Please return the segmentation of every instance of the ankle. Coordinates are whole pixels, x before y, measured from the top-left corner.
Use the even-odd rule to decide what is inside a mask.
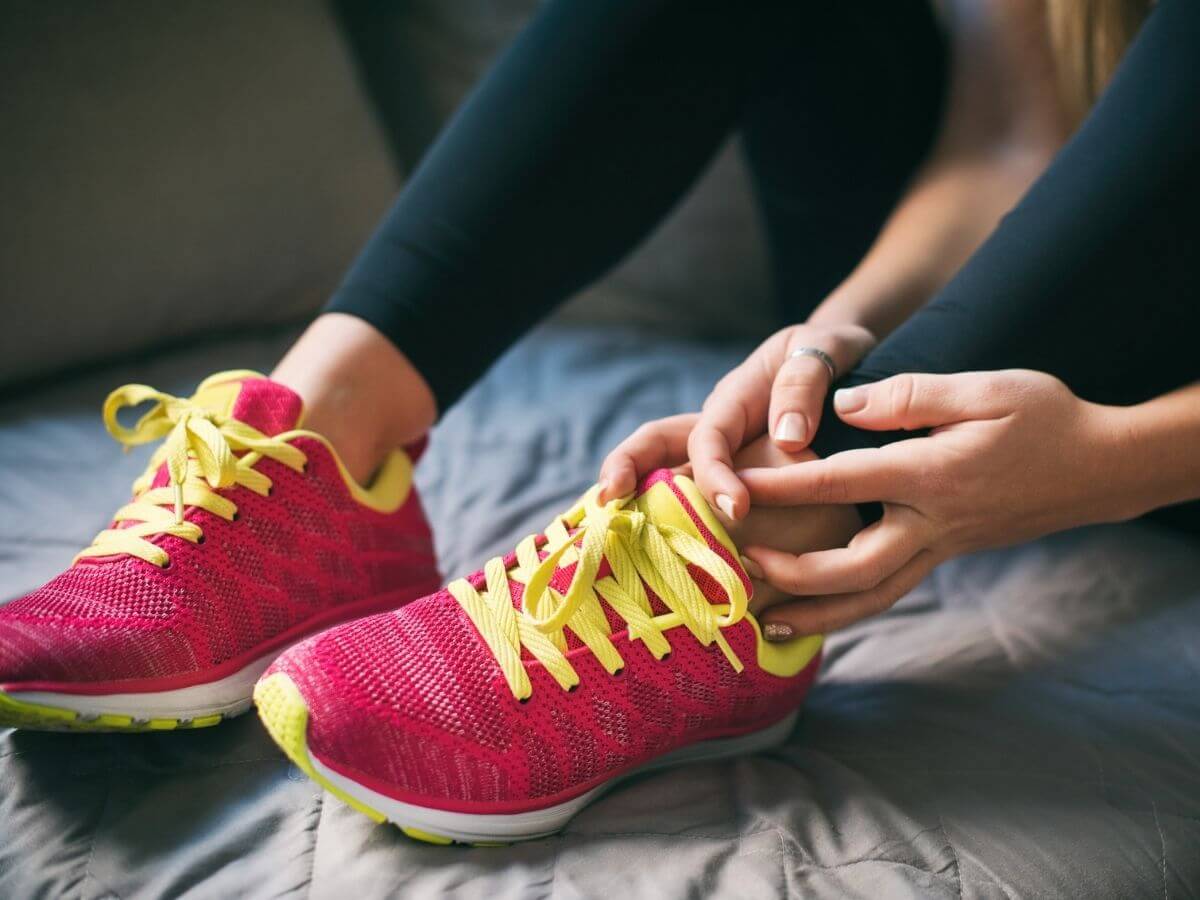
[[[729,524],[730,534],[736,545],[744,551],[758,546],[796,555],[843,547],[863,525],[855,506],[805,506],[801,507],[753,507],[742,521]],[[770,586],[763,580],[761,568],[744,554],[743,563],[754,585],[753,609],[759,610],[791,598],[790,594]]]
[[[734,542],[743,552],[754,547],[764,547],[796,555],[845,546],[862,527],[862,521],[855,506],[812,506],[778,507],[754,505],[741,521],[733,521],[722,515],[721,518]],[[817,457],[810,449],[793,455],[778,448],[765,436],[743,449],[734,461],[737,467],[801,465]],[[789,594],[771,586],[763,580],[761,568],[751,559],[743,555],[743,563],[754,587],[752,607],[756,612],[791,598]]]
[[[333,446],[349,474],[361,485],[368,485],[390,451],[407,442],[395,435],[385,422],[375,421],[369,410],[371,404],[353,384],[324,384],[321,389],[301,394],[305,402],[305,415],[302,426],[321,435]]]
[[[417,371],[392,343],[366,322],[344,314],[325,314],[315,320],[274,370],[271,377],[296,391],[305,403],[304,427],[323,435],[334,446],[351,476],[366,484],[390,451],[423,437],[436,419],[436,404],[431,390]]]

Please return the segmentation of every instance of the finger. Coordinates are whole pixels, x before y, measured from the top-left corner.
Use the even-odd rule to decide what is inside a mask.
[[[705,401],[689,444],[689,455],[695,471],[695,480],[707,500],[731,519],[737,520],[745,516],[750,506],[749,495],[734,471],[732,459],[748,440],[766,432],[771,385],[795,329],[783,329],[764,342],[744,362],[721,379]]]
[[[861,592],[874,588],[898,571],[925,547],[928,536],[921,517],[905,508],[889,507],[882,519],[858,532],[846,547],[795,555],[764,547],[746,547],[742,552],[759,566],[763,574],[762,579],[776,589],[794,596],[812,596]]]
[[[941,426],[969,420],[998,418],[1012,411],[1014,385],[1011,373],[995,372],[973,372],[947,375],[903,373],[874,383],[838,390],[834,396],[834,407],[841,419],[856,427],[874,430],[920,429]]]
[[[741,519],[748,511],[751,499],[734,471],[732,457],[745,441],[752,427],[764,428],[769,388],[768,372],[752,358],[720,380],[706,400],[689,440],[688,454],[694,468],[697,484],[707,499],[731,519]]]
[[[725,431],[717,427],[707,426],[702,420],[691,433],[688,451],[695,475],[696,482],[705,496],[714,506],[732,520],[740,520],[748,512],[750,504],[749,494],[734,472],[731,461],[733,444]]]
[[[861,326],[846,324],[831,328],[814,330],[802,327],[790,331],[784,351],[785,355],[773,381],[768,420],[772,439],[782,448],[790,452],[796,452],[808,446],[818,430],[828,389],[839,373],[847,372],[870,351],[876,342],[871,332]],[[805,347],[815,347],[827,353],[833,365],[833,371],[820,359],[810,355],[790,356]]]
[[[828,633],[885,610],[921,583],[935,567],[937,560],[931,551],[925,550],[914,557],[898,571],[875,587],[865,591],[804,598],[770,608],[762,617],[764,636],[773,641],[786,640],[796,636]]]
[[[771,389],[768,418],[772,440],[787,452],[797,452],[808,446],[819,425],[823,403],[832,380],[829,370],[821,360],[812,356],[787,357],[776,374]]]
[[[916,478],[912,461],[907,458],[905,442],[885,447],[845,451],[823,459],[801,462],[776,468],[753,468],[739,470],[737,474],[748,491],[751,502],[769,505],[827,505],[882,501],[905,502]]]
[[[698,413],[678,415],[643,424],[610,452],[602,464],[599,479],[600,488],[599,499],[601,503],[627,495],[634,491],[642,477],[655,469],[676,467],[687,462],[688,437],[698,418]]]

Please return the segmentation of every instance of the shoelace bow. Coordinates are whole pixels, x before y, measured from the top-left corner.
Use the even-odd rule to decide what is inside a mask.
[[[593,487],[576,506],[546,528],[546,558],[540,559],[536,536],[526,537],[516,548],[517,566],[510,570],[499,557],[489,560],[484,569],[486,584],[482,593],[464,578],[452,582],[447,588],[472,620],[497,661],[515,698],[524,701],[533,690],[521,658],[523,647],[540,662],[565,691],[579,684],[578,674],[565,655],[568,646],[562,629],[569,628],[612,675],[618,673],[625,663],[610,639],[611,628],[598,598],[602,598],[628,625],[629,640],[641,640],[656,659],[663,659],[672,649],[662,631],[682,624],[705,647],[715,642],[737,672],[744,667],[720,631],[739,622],[746,613],[748,598],[742,581],[730,565],[702,541],[679,529],[655,523],[621,499],[599,506]],[[723,588],[729,600],[727,608],[711,605],[687,570],[688,562],[704,570]],[[558,566],[569,564],[573,553],[577,565],[567,592],[562,595],[548,585]],[[649,586],[671,613],[655,617],[644,586]],[[524,584],[520,609],[513,607],[509,578]],[[596,580],[602,559],[607,559],[613,574]]]
[[[266,435],[243,423],[200,406],[193,398],[178,398],[144,385],[130,384],[117,389],[106,398],[102,415],[108,432],[127,449],[166,437],[164,444],[155,451],[145,472],[133,484],[133,501],[117,510],[112,523],[136,522],[128,527],[112,527],[100,532],[89,547],[80,552],[75,559],[127,554],[164,568],[170,561],[166,551],[147,539],[159,535],[171,535],[196,544],[204,537],[200,526],[184,519],[185,508],[197,507],[231,522],[238,511],[235,503],[215,491],[238,484],[264,497],[270,493],[271,478],[253,468],[263,457],[271,458],[297,471],[303,471],[307,457],[296,447]],[[120,410],[150,401],[157,404],[129,430],[120,425],[116,417]],[[167,467],[168,485],[157,488],[150,487],[164,461]]]

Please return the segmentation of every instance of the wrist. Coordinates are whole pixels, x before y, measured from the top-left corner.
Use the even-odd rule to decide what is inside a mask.
[[[810,315],[806,321],[808,325],[835,330],[847,327],[860,328],[870,333],[874,339],[878,340],[877,330],[871,326],[871,317],[866,310],[847,298],[840,287],[829,295]]]
[[[1123,521],[1137,516],[1144,512],[1138,499],[1145,491],[1140,482],[1140,474],[1143,469],[1136,457],[1127,409],[1081,401],[1085,426],[1081,437],[1088,454],[1089,464],[1083,467],[1086,477],[1085,491],[1094,501],[1086,524]]]
[[[1133,518],[1158,508],[1200,498],[1200,459],[1196,456],[1200,445],[1200,417],[1196,413],[1200,392],[1193,387],[1179,391],[1131,407],[1101,407],[1115,449],[1113,469],[1124,518]]]
[[[1126,407],[1087,404],[1092,422],[1091,439],[1098,452],[1099,464],[1094,471],[1095,484],[1101,487],[1095,493],[1106,498],[1100,521],[1124,521],[1139,517],[1157,508],[1189,499],[1186,481],[1181,478],[1170,436],[1162,433],[1162,423],[1148,404]]]
[[[813,312],[808,319],[809,323],[829,327],[840,325],[851,325],[861,327],[871,333],[878,342],[895,330],[921,306],[930,293],[924,280],[916,273],[906,271],[901,267],[889,267],[886,271],[878,266],[862,267],[837,286]]]

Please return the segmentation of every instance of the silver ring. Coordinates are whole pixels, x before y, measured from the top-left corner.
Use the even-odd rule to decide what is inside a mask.
[[[805,346],[792,351],[788,354],[788,358],[812,357],[820,361],[827,368],[831,381],[836,381],[837,375],[835,362],[829,354],[818,348],[809,346]]]

